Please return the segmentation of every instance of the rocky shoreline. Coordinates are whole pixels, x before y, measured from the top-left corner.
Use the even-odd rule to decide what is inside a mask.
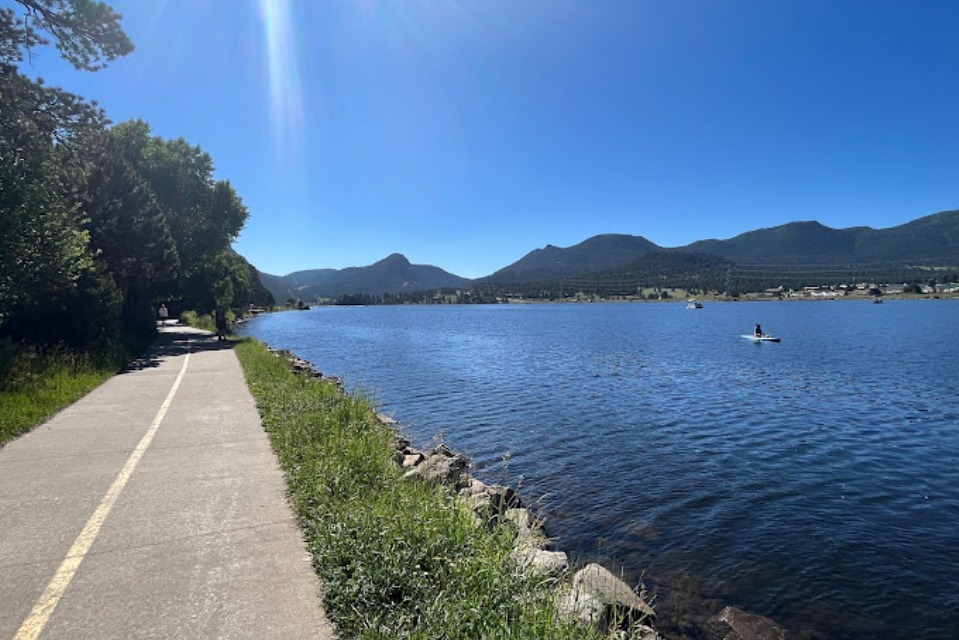
[[[514,530],[514,557],[522,569],[556,580],[559,607],[565,614],[591,624],[607,637],[635,640],[664,640],[653,625],[656,613],[644,589],[638,593],[610,570],[594,562],[574,570],[565,551],[552,548],[543,520],[525,507],[519,495],[510,487],[482,482],[471,474],[471,463],[466,457],[443,444],[426,451],[419,450],[401,433],[399,421],[377,412],[377,420],[393,431],[395,438],[395,462],[408,480],[439,483],[450,488],[472,511],[478,526],[496,527],[507,526]],[[733,607],[725,607],[720,613],[710,618],[704,629],[705,637],[726,640],[787,640],[786,631],[771,620]],[[269,348],[270,353],[287,361],[293,373],[324,381],[345,392],[341,379],[324,375],[313,365],[290,351]]]

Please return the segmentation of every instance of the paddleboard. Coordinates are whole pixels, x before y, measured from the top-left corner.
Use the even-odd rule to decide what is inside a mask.
[[[778,337],[775,337],[767,335],[760,336],[756,336],[751,334],[741,335],[742,338],[750,340],[756,342],[774,342],[778,343],[782,340]]]

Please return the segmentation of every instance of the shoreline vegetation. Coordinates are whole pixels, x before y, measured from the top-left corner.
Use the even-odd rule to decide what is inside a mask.
[[[508,304],[627,302],[645,303],[676,302],[694,300],[701,302],[790,301],[816,301],[857,300],[861,301],[959,299],[959,288],[940,289],[882,290],[845,289],[824,287],[800,291],[784,290],[774,290],[729,294],[668,287],[644,290],[633,294],[604,294],[579,292],[573,294],[553,295],[545,292],[541,295],[520,293],[481,297],[457,290],[435,290],[399,295],[386,294],[382,296],[366,294],[345,295],[335,299],[318,299],[308,303],[300,300],[288,299],[285,305],[277,305],[280,309],[309,310],[312,306],[383,306],[431,304],[473,305]]]
[[[811,302],[834,301],[915,300],[959,299],[959,292],[953,292],[937,294],[889,294],[878,296],[860,294],[816,295],[781,295],[757,293],[748,293],[732,296],[721,294],[690,294],[682,290],[668,291],[668,297],[646,298],[623,296],[586,296],[554,300],[530,298],[508,298],[501,302],[505,304],[572,303],[626,302],[631,303],[684,303],[688,301],[727,303],[746,302]]]
[[[426,455],[411,449],[388,419],[378,415],[371,400],[343,391],[335,379],[326,379],[288,352],[273,353],[256,340],[243,340],[235,346],[261,416],[287,478],[290,499],[301,522],[316,570],[322,579],[326,612],[344,638],[516,638],[541,639],[659,638],[648,622],[654,612],[633,590],[596,564],[574,573],[567,571],[564,553],[544,550],[546,539],[527,511],[511,506],[518,503],[510,489],[488,487],[464,474],[465,460],[442,446]],[[446,470],[458,470],[440,482],[409,467],[431,468],[428,458],[439,459]],[[531,560],[539,550],[549,559],[563,559],[547,569]],[[485,492],[500,499],[486,500],[478,495]]]

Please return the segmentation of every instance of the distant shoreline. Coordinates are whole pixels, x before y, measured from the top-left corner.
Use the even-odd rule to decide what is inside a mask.
[[[959,299],[959,293],[950,292],[933,294],[888,294],[881,296],[875,296],[854,294],[829,296],[793,295],[776,296],[767,294],[743,294],[737,297],[725,296],[714,294],[651,299],[632,297],[601,297],[578,299],[566,299],[556,300],[525,298],[507,298],[504,304],[547,304],[551,303],[570,304],[609,302],[634,303],[688,303],[691,299],[699,302],[722,303],[751,302],[814,302],[847,301],[873,302],[877,299],[881,301],[922,300]]]
[[[332,301],[315,301],[300,307],[279,305],[270,311],[293,311],[308,310],[313,307],[415,306],[492,306],[506,304],[580,304],[607,303],[656,303],[687,304],[692,301],[703,303],[769,302],[811,302],[854,301],[880,303],[887,301],[927,300],[952,300],[959,299],[959,291],[920,294],[916,293],[889,293],[877,296],[866,293],[844,293],[825,291],[819,294],[812,293],[804,294],[797,293],[780,295],[764,293],[745,293],[735,297],[717,294],[700,294],[690,295],[682,290],[668,293],[669,297],[608,296],[586,295],[557,299],[542,298],[508,297],[498,298],[498,302],[459,302],[450,300],[440,301],[404,302],[400,303],[366,302],[347,303]],[[266,311],[265,309],[251,315],[258,315]]]

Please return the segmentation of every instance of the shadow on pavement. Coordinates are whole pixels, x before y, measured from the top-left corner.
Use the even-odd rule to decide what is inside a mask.
[[[234,345],[230,340],[219,341],[214,334],[190,329],[179,330],[170,327],[158,334],[157,340],[142,356],[129,364],[121,373],[126,373],[158,367],[167,358],[198,352],[232,349]]]

